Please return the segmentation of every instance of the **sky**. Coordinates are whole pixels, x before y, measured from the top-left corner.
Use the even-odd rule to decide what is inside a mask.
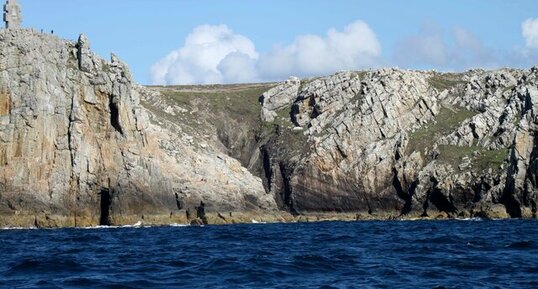
[[[135,79],[142,84],[193,84],[258,82],[283,80],[291,76],[308,77],[326,75],[343,70],[362,70],[392,67],[407,69],[434,69],[440,71],[461,71],[474,68],[492,69],[502,67],[528,68],[538,64],[538,1],[533,0],[320,0],[88,0],[20,0],[23,16],[23,26],[55,34],[67,39],[76,40],[81,32],[88,36],[93,51],[107,59],[112,51],[128,64]]]

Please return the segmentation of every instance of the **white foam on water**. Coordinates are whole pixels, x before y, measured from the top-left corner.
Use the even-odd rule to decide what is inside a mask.
[[[35,230],[39,228],[36,227],[4,227],[0,228],[0,230]]]
[[[98,225],[100,226],[84,227],[80,227],[76,229],[80,229],[91,230],[100,229],[109,229],[120,228],[120,226],[104,226]]]
[[[478,217],[473,217],[471,218],[456,218],[456,220],[461,221],[483,221],[483,219]]]
[[[143,221],[140,221],[132,225],[112,226],[102,226],[84,227],[78,228],[81,229],[91,229],[89,230],[96,229],[112,229],[131,228],[143,228],[164,227],[187,227],[191,225],[174,223],[167,225],[162,226],[156,225],[143,225]]]
[[[266,224],[266,222],[260,222],[256,220],[251,220],[251,223],[254,224]]]

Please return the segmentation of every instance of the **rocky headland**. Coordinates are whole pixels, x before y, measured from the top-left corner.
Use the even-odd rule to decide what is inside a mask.
[[[320,220],[333,218],[354,219],[479,217],[487,218],[536,217],[538,170],[536,139],[538,119],[538,66],[528,70],[504,69],[493,71],[475,70],[459,73],[389,69],[355,72],[341,72],[331,76],[308,79],[291,78],[281,83],[230,85],[145,87],[134,82],[126,65],[114,54],[108,62],[91,52],[89,40],[83,35],[75,42],[25,29],[0,29],[0,226],[33,226],[44,227],[114,225],[142,223],[159,224],[201,222],[220,223],[271,221]],[[203,219],[197,212],[201,202],[205,202]]]

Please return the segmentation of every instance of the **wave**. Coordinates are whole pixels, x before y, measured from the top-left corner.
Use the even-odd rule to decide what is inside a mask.
[[[265,222],[263,222],[252,219],[251,222],[253,224],[268,224]]]
[[[35,230],[40,228],[34,227],[3,227],[1,228],[0,229],[1,230]]]
[[[470,218],[457,218],[454,220],[463,221],[484,221],[484,219],[479,217],[472,217]]]
[[[187,224],[183,224],[173,223],[167,226],[172,227],[188,227],[191,225]]]
[[[147,228],[168,227],[187,227],[191,226],[187,224],[171,223],[173,224],[163,225],[145,225],[140,221],[136,223],[131,225],[111,226],[104,226],[102,225],[89,227],[85,227],[77,228],[78,229],[92,230],[99,229],[113,229],[134,228]]]

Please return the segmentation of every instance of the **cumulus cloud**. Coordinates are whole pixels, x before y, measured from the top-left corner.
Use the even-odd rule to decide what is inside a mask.
[[[306,35],[298,36],[291,44],[275,46],[265,53],[258,53],[253,43],[247,38],[234,32],[225,25],[212,26],[204,25],[195,28],[187,38],[182,47],[171,52],[151,68],[152,83],[157,84],[227,83],[275,80],[284,79],[291,75],[304,76],[327,74],[346,69],[357,69],[378,66],[381,56],[381,46],[375,34],[365,22],[357,21],[347,26],[341,31],[330,29],[324,37],[316,35]]]
[[[243,83],[250,82],[258,80],[258,76],[255,65],[256,65],[256,58],[253,58],[246,54],[239,52],[232,52],[219,62],[217,68],[222,76],[221,83]]]
[[[155,84],[183,84],[206,83],[222,83],[226,79],[236,77],[242,77],[237,68],[231,68],[230,65],[234,64],[243,65],[258,58],[258,54],[252,41],[242,35],[236,34],[225,25],[203,25],[195,28],[187,37],[182,47],[169,53],[168,55],[152,66],[151,71],[152,82]],[[223,71],[219,68],[219,64],[226,59],[228,60],[224,65],[224,72],[229,72],[235,75],[223,75]],[[238,58],[247,58],[241,60]]]
[[[486,48],[480,40],[468,30],[460,27],[455,27],[448,33],[435,23],[425,23],[418,34],[402,39],[396,46],[393,58],[395,63],[406,68],[434,68],[442,70],[462,70],[475,67],[488,68],[497,66],[497,60],[490,49]]]
[[[245,36],[236,33],[225,25],[204,25],[196,27],[187,37],[181,47],[171,52],[152,66],[151,75],[153,84],[197,84],[220,83],[239,83],[282,80],[292,75],[303,77],[330,74],[340,70],[353,70],[379,67],[384,65],[415,69],[436,69],[446,71],[460,71],[472,68],[496,68],[500,66],[527,67],[534,65],[538,56],[538,19],[531,18],[521,23],[521,33],[526,45],[502,51],[485,46],[481,40],[470,31],[461,27],[446,29],[433,22],[425,23],[416,35],[407,36],[399,40],[393,49],[393,54],[388,61],[382,57],[382,49],[375,32],[363,21],[353,22],[341,30],[331,29],[324,35],[299,35],[291,43],[274,46],[267,51],[261,52],[257,51],[253,42]]]
[[[531,19],[528,19],[522,23],[522,34],[524,38],[526,43],[526,47],[530,49],[538,49],[538,18],[534,19],[530,18]]]
[[[283,46],[276,46],[266,54],[262,55],[258,63],[258,69],[261,76],[267,79],[276,79],[286,75],[310,76],[331,73],[340,70],[365,68],[379,65],[381,54],[381,46],[376,35],[364,21],[357,21],[345,27],[342,32],[331,28],[325,37],[321,37],[316,35],[306,35],[297,37],[291,45]]]

